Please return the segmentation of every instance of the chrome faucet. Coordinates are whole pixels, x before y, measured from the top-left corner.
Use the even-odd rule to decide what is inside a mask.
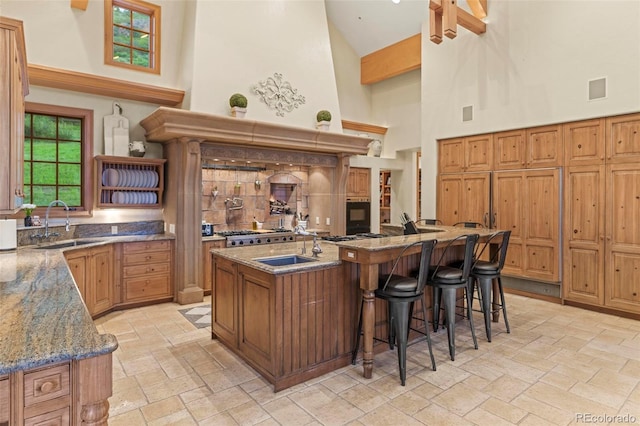
[[[30,236],[31,238],[44,239],[55,236],[59,236],[60,234],[56,232],[49,233],[49,216],[51,208],[54,204],[60,203],[63,204],[67,213],[66,214],[65,229],[68,233],[70,229],[69,212],[69,207],[64,201],[60,200],[55,200],[50,202],[47,208],[45,216],[44,226],[45,230],[44,231],[44,235],[38,234]]]
[[[304,236],[309,235],[313,235],[313,247],[312,249],[313,257],[318,257],[318,254],[323,252],[317,241],[317,233],[313,231],[313,233],[306,231],[306,229],[300,225],[296,225],[294,229],[294,233],[298,235],[303,235],[303,248],[301,250],[301,254],[304,255],[306,254],[306,240]]]

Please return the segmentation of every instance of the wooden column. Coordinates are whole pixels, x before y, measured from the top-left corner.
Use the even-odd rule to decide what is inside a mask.
[[[82,425],[88,425],[95,426],[108,424],[109,410],[109,404],[108,399],[112,394],[112,353],[99,356],[80,360],[72,362],[79,403],[76,409],[80,411],[80,421]]]
[[[180,304],[189,304],[203,301],[204,293],[202,279],[200,272],[202,259],[201,252],[201,223],[202,219],[201,202],[202,175],[201,169],[200,140],[184,137],[178,139],[174,139],[164,144],[164,154],[167,159],[167,178],[165,182],[165,194],[166,200],[164,214],[165,226],[170,232],[170,225],[175,224],[175,256],[174,271],[175,301]]]
[[[346,232],[346,191],[349,172],[349,155],[337,155],[338,160],[336,168],[334,187],[334,193],[336,196],[336,201],[334,206],[335,216],[336,218],[331,226],[331,235],[344,235]]]

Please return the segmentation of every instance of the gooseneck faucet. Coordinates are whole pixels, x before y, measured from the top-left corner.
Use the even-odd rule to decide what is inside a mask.
[[[49,233],[49,216],[51,208],[54,204],[60,203],[65,206],[66,214],[65,229],[68,233],[70,229],[69,212],[69,207],[64,201],[60,200],[55,200],[50,202],[47,208],[45,216],[44,226],[45,230],[44,231],[44,235],[37,234],[32,236],[32,238],[45,239],[54,236],[59,236],[58,232]]]
[[[317,233],[313,231],[313,233],[306,231],[306,229],[300,225],[296,225],[294,229],[294,233],[298,235],[303,235],[303,248],[301,250],[301,254],[304,255],[306,254],[306,240],[304,236],[309,235],[313,235],[313,244],[312,253],[313,257],[318,257],[318,254],[323,252],[317,241]]]

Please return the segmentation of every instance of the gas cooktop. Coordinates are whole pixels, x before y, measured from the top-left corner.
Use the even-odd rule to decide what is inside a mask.
[[[359,233],[354,235],[336,236],[325,236],[321,238],[326,241],[337,242],[348,241],[367,238],[381,238],[386,237],[389,235],[374,233]]]
[[[238,230],[222,231],[216,232],[216,234],[226,238],[226,247],[236,247],[285,242],[290,242],[295,241],[295,235],[292,231],[277,229],[279,230]]]

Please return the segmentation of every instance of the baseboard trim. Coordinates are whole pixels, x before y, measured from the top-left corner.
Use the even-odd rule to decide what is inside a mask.
[[[531,298],[545,301],[558,304],[562,304],[562,300],[556,297],[544,295],[537,293],[524,291],[511,288],[503,287],[505,293],[515,294]]]

